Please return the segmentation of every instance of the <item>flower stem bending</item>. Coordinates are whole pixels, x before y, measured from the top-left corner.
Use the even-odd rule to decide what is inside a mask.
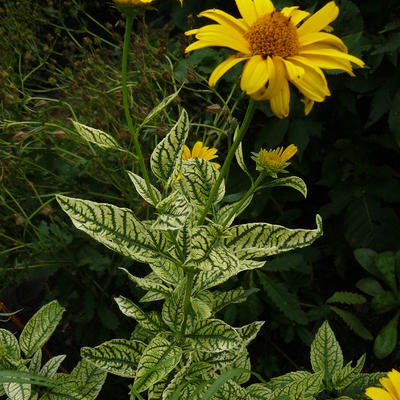
[[[207,203],[199,220],[199,226],[203,223],[211,207],[215,197],[222,182],[229,168],[235,153],[239,145],[243,139],[248,129],[254,114],[255,110],[256,102],[252,99],[250,99],[246,113],[241,126],[237,135],[227,155],[218,177],[211,190]]]
[[[128,97],[127,84],[127,71],[129,48],[130,39],[134,17],[133,15],[128,15],[126,18],[126,24],[123,47],[122,70],[122,86],[123,104],[124,110],[129,132],[133,141],[137,156],[138,157],[139,165],[149,193],[152,200],[154,204],[157,204],[157,200],[152,188],[149,177],[148,172],[146,168],[142,151],[139,143],[138,136],[138,129],[134,127],[132,119],[130,114]]]

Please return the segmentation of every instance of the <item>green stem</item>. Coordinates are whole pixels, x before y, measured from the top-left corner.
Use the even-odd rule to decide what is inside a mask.
[[[246,193],[239,202],[233,209],[225,220],[222,225],[225,228],[228,223],[231,219],[236,213],[243,205],[251,195],[255,193],[258,189],[259,188],[259,184],[261,183],[265,176],[263,173],[260,173],[255,182],[254,182]]]
[[[190,298],[193,286],[194,279],[195,273],[193,270],[190,270],[187,275],[186,288],[184,298],[184,318],[181,329],[181,337],[185,334],[190,305]]]
[[[213,203],[215,197],[222,182],[228,171],[233,158],[236,151],[248,129],[254,114],[256,104],[254,100],[250,99],[246,113],[241,126],[237,135],[228,153],[221,169],[218,177],[211,190],[207,203],[199,220],[199,226],[203,223]]]
[[[129,132],[133,141],[136,152],[138,159],[140,168],[147,187],[148,191],[153,202],[155,205],[157,203],[157,199],[153,191],[145,164],[143,154],[139,143],[138,136],[138,130],[134,127],[130,113],[129,106],[127,84],[127,69],[130,39],[134,16],[128,15],[126,18],[126,26],[123,47],[122,72],[122,85],[123,105],[127,122]]]

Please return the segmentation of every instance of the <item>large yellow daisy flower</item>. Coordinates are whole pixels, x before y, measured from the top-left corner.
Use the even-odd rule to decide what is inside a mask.
[[[324,31],[331,30],[329,24],[337,18],[339,10],[335,3],[331,1],[313,15],[296,7],[287,7],[277,11],[270,0],[235,0],[242,18],[236,18],[219,9],[211,9],[198,14],[217,22],[185,33],[189,35],[195,35],[197,40],[186,48],[186,52],[212,46],[227,47],[237,52],[216,67],[209,78],[209,86],[215,86],[218,80],[229,70],[241,61],[245,62],[241,78],[241,89],[255,100],[269,100],[272,111],[280,118],[286,117],[289,113],[290,90],[289,81],[304,95],[306,115],[310,112],[314,102],[322,102],[330,93],[322,68],[327,69],[343,70],[353,76],[351,62],[363,68],[364,62],[358,58],[350,55],[342,40],[334,35]]]
[[[374,400],[400,400],[400,372],[392,368],[392,371],[388,372],[387,377],[380,378],[380,382],[384,388],[371,387],[367,388],[365,394],[369,397]]]
[[[185,144],[182,156],[183,161],[184,160],[188,160],[192,158],[199,158],[210,161],[218,157],[216,148],[210,148],[206,146],[203,145],[203,142],[199,141],[197,141],[191,151]],[[220,164],[216,163],[217,162],[212,162],[213,165],[218,169],[220,168]]]

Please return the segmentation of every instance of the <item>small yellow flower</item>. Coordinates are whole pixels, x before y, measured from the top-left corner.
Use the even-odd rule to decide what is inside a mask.
[[[392,371],[388,372],[386,377],[381,378],[380,382],[383,387],[384,388],[372,387],[367,388],[365,394],[373,400],[400,400],[400,372],[393,368]]]
[[[237,64],[244,62],[240,85],[242,90],[254,100],[268,100],[274,114],[280,118],[287,117],[289,113],[290,93],[289,82],[293,84],[304,97],[304,110],[306,115],[310,112],[315,102],[323,102],[330,93],[323,69],[342,70],[354,77],[351,62],[363,68],[364,62],[358,58],[349,54],[347,48],[341,39],[330,33],[331,29],[330,24],[338,17],[339,9],[332,0],[313,15],[306,11],[301,10],[296,6],[276,9],[271,0],[235,0],[241,17],[237,18],[221,10],[215,8],[201,12],[198,16],[212,19],[215,23],[188,31],[185,35],[194,35],[197,40],[186,48],[186,53],[199,49],[209,47],[223,47],[231,49],[234,53],[214,69],[209,78],[209,85],[213,88],[221,77]]]
[[[276,178],[277,173],[284,172],[288,172],[284,169],[289,165],[288,160],[292,158],[297,152],[297,147],[291,143],[285,150],[283,147],[279,147],[273,150],[272,149],[268,150],[262,149],[257,153],[253,153],[253,158],[256,162],[256,167],[258,171],[264,172]]]
[[[188,160],[191,158],[198,158],[210,161],[218,157],[216,148],[210,148],[206,146],[203,145],[203,142],[199,141],[197,141],[193,147],[192,152],[185,144],[182,156],[183,161],[184,160]],[[218,169],[220,168],[220,164],[216,163],[217,162],[212,162],[213,165]]]
[[[114,0],[115,3],[119,5],[128,6],[139,6],[149,4],[153,1],[151,0]]]

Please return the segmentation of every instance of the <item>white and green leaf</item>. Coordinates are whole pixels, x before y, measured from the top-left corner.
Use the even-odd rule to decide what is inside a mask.
[[[59,355],[54,357],[53,357],[46,362],[43,366],[39,374],[49,378],[53,377],[57,372],[62,363],[66,357],[66,355]]]
[[[162,310],[162,319],[168,326],[171,330],[179,332],[184,319],[184,295],[186,286],[186,282],[182,282],[181,284],[177,286],[173,293],[168,296],[163,305]]]
[[[256,383],[251,385],[246,388],[246,391],[251,400],[267,400],[270,395],[271,395],[272,391],[267,387],[265,385]]]
[[[0,328],[0,369],[8,369],[12,365],[18,364],[21,359],[21,354],[20,349],[17,338],[10,332],[8,330]]]
[[[216,214],[215,222],[219,224],[223,225],[227,227],[231,226],[235,218],[243,212],[251,203],[253,199],[253,195],[250,195],[239,208],[238,207],[241,200],[224,206],[219,209]],[[229,219],[228,221],[228,217],[230,217]]]
[[[295,249],[304,247],[311,244],[322,235],[322,222],[321,217],[317,215],[316,220],[317,228],[313,230],[301,229],[290,229],[279,225],[275,225],[264,223],[252,223],[230,227],[227,231],[227,236],[224,242],[226,246],[240,258],[260,258],[270,256]]]
[[[81,356],[102,370],[119,376],[132,378],[135,377],[136,368],[140,358],[146,346],[143,342],[124,339],[113,339],[93,348],[85,347],[81,348]]]
[[[164,285],[162,279],[160,278],[153,272],[142,278],[137,277],[131,274],[128,270],[124,268],[119,268],[127,274],[129,279],[142,289],[144,290],[153,292],[162,296],[163,299],[167,295],[173,291],[168,287],[169,286]]]
[[[53,333],[61,319],[65,309],[59,304],[57,300],[54,300],[44,306],[34,314],[34,315],[26,324],[19,338],[19,344],[21,349],[27,357],[32,357],[34,353],[44,345]]]
[[[213,291],[214,299],[214,303],[213,312],[215,313],[221,310],[230,304],[241,303],[247,300],[248,296],[259,291],[259,289],[255,288],[248,289],[246,290],[240,287],[240,288],[230,290],[226,291]]]
[[[181,282],[184,277],[184,273],[182,268],[178,266],[173,262],[161,256],[158,260],[155,260],[150,263],[150,267],[155,274],[166,283],[176,286]]]
[[[181,359],[182,355],[182,349],[176,345],[170,342],[160,334],[153,338],[142,354],[137,369],[134,384],[134,391],[141,393],[159,381],[175,368]]]
[[[265,321],[255,321],[249,324],[235,329],[238,334],[243,342],[244,346],[246,346],[256,337],[263,325],[264,325]]]
[[[141,197],[148,203],[154,206],[158,206],[156,205],[161,201],[162,197],[161,193],[158,190],[158,189],[151,185],[151,188],[154,195],[156,199],[156,203],[155,204],[144,179],[140,176],[130,171],[127,171],[129,177],[134,185],[136,190]]]
[[[30,373],[39,374],[41,368],[42,358],[42,350],[40,349],[38,350],[37,350],[31,359],[30,363],[29,364],[29,371]]]
[[[98,203],[87,200],[76,199],[58,195],[57,199],[64,211],[68,214],[76,228],[80,229],[96,240],[113,250],[118,252],[123,255],[142,262],[149,262],[158,258],[164,253],[168,256],[166,249],[166,241],[160,233],[156,231],[151,231],[142,223],[137,219],[131,210],[114,206],[106,203]]]
[[[306,199],[307,195],[307,187],[304,181],[300,178],[296,176],[289,176],[291,177],[279,178],[273,180],[264,186],[269,187],[285,186],[293,188],[301,193]]]
[[[187,112],[183,109],[181,114],[176,124],[161,142],[155,148],[151,156],[150,163],[152,171],[157,178],[167,186],[176,181],[180,173],[182,162],[182,155],[184,146],[189,130],[189,118]]]

